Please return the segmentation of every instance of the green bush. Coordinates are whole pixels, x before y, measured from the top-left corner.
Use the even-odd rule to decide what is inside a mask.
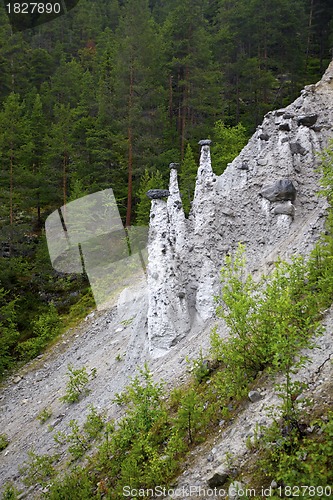
[[[19,492],[17,488],[12,484],[11,483],[7,483],[5,486],[5,487],[2,494],[2,500],[17,500],[19,497]]]
[[[51,418],[52,414],[52,409],[48,407],[45,407],[37,416],[37,418],[40,422],[42,424],[44,423]]]
[[[26,486],[34,486],[38,484],[45,487],[56,474],[55,462],[56,463],[60,457],[57,455],[37,455],[34,451],[30,450],[28,454],[29,459],[23,466],[19,468],[20,473],[23,477],[23,481]]]
[[[8,437],[5,433],[1,433],[3,434],[0,434],[0,452],[4,450],[9,444],[10,442]]]
[[[12,366],[14,360],[13,353],[20,335],[16,323],[17,316],[16,312],[17,304],[17,299],[11,300],[8,299],[9,292],[0,287],[0,328],[1,332],[0,339],[0,379],[4,372],[4,371]]]
[[[67,374],[69,377],[66,387],[66,392],[64,396],[59,399],[65,402],[72,403],[76,402],[83,396],[88,394],[89,390],[87,386],[90,377],[85,366],[79,369],[75,369],[72,365],[68,365],[68,370]]]
[[[38,318],[32,321],[33,336],[27,340],[18,344],[17,349],[22,359],[32,359],[40,353],[44,347],[46,347],[51,340],[58,335],[61,330],[61,322],[55,306],[51,304],[46,312],[39,315]]]
[[[313,298],[313,278],[311,265],[305,263],[303,258],[295,257],[291,263],[279,262],[269,277],[263,276],[259,282],[255,283],[250,275],[246,275],[244,248],[241,244],[234,257],[227,257],[225,266],[222,270],[222,295],[216,298],[217,304],[217,315],[224,320],[229,329],[229,337],[221,340],[215,328],[211,336],[211,351],[214,358],[221,362],[224,368],[220,374],[219,386],[225,397],[244,395],[249,383],[255,378],[258,372],[266,368],[272,371],[288,371],[295,362],[295,357],[300,348],[313,347],[311,336],[319,332],[320,307],[326,301],[324,296]]]
[[[68,450],[71,454],[74,461],[82,457],[91,447],[94,440],[101,435],[101,433],[106,423],[103,415],[98,413],[95,407],[91,405],[87,418],[82,428],[79,427],[78,423],[74,418],[70,421],[69,425],[71,432],[67,433],[59,432],[54,436],[56,443],[61,444],[68,443],[69,445]]]
[[[49,500],[90,500],[93,498],[102,498],[98,495],[96,495],[96,486],[93,475],[87,474],[86,468],[78,467],[69,473],[63,475],[56,479],[53,479],[52,482],[49,486],[48,490],[44,495],[45,498]]]

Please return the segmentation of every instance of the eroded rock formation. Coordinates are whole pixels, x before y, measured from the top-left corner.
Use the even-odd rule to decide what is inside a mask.
[[[166,202],[158,196],[152,196],[149,243],[148,286],[149,307],[148,312],[148,332],[152,356],[162,355],[188,333],[193,325],[204,323],[213,318],[215,309],[214,296],[220,292],[219,272],[224,262],[225,255],[235,250],[239,242],[245,243],[249,269],[253,272],[269,271],[270,265],[279,256],[287,258],[300,249],[306,254],[313,246],[316,238],[323,225],[325,210],[325,201],[317,196],[319,175],[316,169],[319,161],[318,153],[327,147],[328,139],[333,136],[333,64],[332,62],[321,81],[304,89],[298,99],[288,107],[268,113],[246,146],[220,177],[214,174],[210,156],[210,140],[200,141],[201,153],[193,202],[189,219],[185,218],[178,187],[176,165],[171,163],[169,191],[160,192],[165,196],[169,195]]]

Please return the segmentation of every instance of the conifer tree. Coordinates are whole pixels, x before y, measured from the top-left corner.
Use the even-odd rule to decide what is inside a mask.
[[[159,169],[152,173],[146,168],[144,173],[141,178],[140,183],[139,189],[137,195],[139,200],[136,207],[136,224],[142,226],[147,226],[149,223],[149,216],[151,203],[150,199],[146,195],[147,191],[151,189],[160,189],[163,184],[163,179]]]
[[[29,125],[24,115],[24,106],[18,94],[12,92],[7,98],[4,103],[3,109],[0,113],[0,122],[2,126],[2,132],[0,135],[0,157],[2,166],[1,175],[2,215],[9,225],[10,229],[10,241],[13,237],[14,225],[17,221],[18,210],[22,201],[22,189],[26,188],[22,184],[22,176],[27,165],[27,158],[29,157],[30,141]]]
[[[211,150],[214,173],[221,175],[227,166],[240,152],[247,142],[247,136],[245,127],[240,123],[233,127],[227,126],[220,120],[215,123],[213,134],[214,139]]]
[[[220,98],[219,80],[220,76],[212,58],[211,44],[213,40],[208,31],[208,24],[204,16],[205,8],[208,2],[185,0],[181,2],[175,2],[172,6],[163,27],[164,41],[164,55],[168,72],[168,111],[170,126],[176,128],[179,139],[180,154],[182,160],[185,154],[186,142],[190,140],[201,139],[200,134],[206,135],[201,123],[205,122],[206,126],[215,121],[222,106]]]
[[[195,161],[193,152],[190,144],[187,144],[186,152],[184,159],[181,164],[180,175],[179,173],[180,181],[180,190],[182,197],[182,202],[185,213],[188,215],[190,211],[191,203],[193,198],[198,167]]]
[[[116,119],[116,131],[126,138],[126,147],[124,154],[127,165],[127,198],[126,225],[130,226],[132,218],[133,191],[138,181],[144,167],[152,164],[152,160],[160,149],[160,139],[163,132],[162,105],[163,90],[159,84],[161,76],[159,69],[159,39],[149,9],[147,0],[128,0],[125,4],[116,38],[117,46],[117,51],[115,59],[115,75],[113,106]]]

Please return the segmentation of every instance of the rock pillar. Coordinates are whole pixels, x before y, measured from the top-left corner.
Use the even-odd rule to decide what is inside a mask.
[[[152,356],[156,358],[163,355],[182,338],[189,332],[191,324],[185,288],[183,264],[184,260],[183,256],[186,251],[186,223],[178,187],[176,164],[171,164],[170,181],[169,191],[161,190],[152,190],[146,194],[152,199],[148,247],[148,326],[149,348]],[[161,199],[167,195],[167,202]]]

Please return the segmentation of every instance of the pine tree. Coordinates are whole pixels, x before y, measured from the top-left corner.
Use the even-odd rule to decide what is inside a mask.
[[[127,198],[126,225],[130,226],[132,218],[133,193],[145,166],[152,166],[153,160],[160,150],[161,135],[163,134],[162,107],[163,90],[159,83],[161,76],[159,68],[159,38],[149,10],[147,0],[128,0],[125,5],[116,38],[117,46],[114,69],[116,77],[114,81],[114,95],[112,101],[115,113],[117,132],[127,140],[126,149],[123,153],[127,164]]]
[[[184,157],[187,140],[202,139],[201,135],[207,136],[206,128],[209,124],[213,125],[217,118],[222,106],[220,98],[219,80],[220,76],[214,63],[211,50],[213,41],[208,30],[208,24],[204,16],[207,3],[197,0],[184,0],[171,6],[169,14],[163,26],[164,42],[164,55],[168,72],[167,80],[168,86],[168,111],[170,126],[176,129],[179,140],[179,144],[181,159]]]
[[[151,202],[146,194],[148,190],[153,189],[160,189],[163,184],[163,179],[159,169],[152,173],[146,168],[144,173],[140,181],[140,186],[137,195],[139,200],[136,207],[136,224],[140,226],[147,226],[149,223],[149,218]]]
[[[193,152],[190,144],[187,144],[186,152],[184,159],[181,164],[180,175],[179,173],[180,181],[180,190],[182,197],[182,202],[185,213],[188,215],[190,211],[191,203],[193,199],[194,192],[198,166],[195,161]]]
[[[41,98],[37,93],[30,117],[31,145],[31,154],[30,177],[29,181],[31,186],[31,194],[29,198],[30,204],[35,206],[37,213],[37,227],[41,229],[42,221],[41,214],[42,206],[46,205],[48,201],[48,176],[46,171],[45,158],[46,147],[45,142],[47,128]]]
[[[240,152],[246,144],[248,140],[245,127],[240,123],[233,127],[225,125],[222,121],[218,121],[215,125],[213,135],[214,138],[212,148],[212,162],[214,171],[217,175],[221,175],[227,166]]]
[[[54,172],[52,182],[54,189],[53,203],[57,203],[59,206],[66,205],[67,201],[69,180],[70,176],[70,167],[74,150],[74,145],[71,138],[73,130],[73,112],[68,105],[61,104],[54,107],[54,113],[55,121],[51,126],[50,131],[46,139],[47,146],[47,150],[46,154],[48,165]]]
[[[24,113],[24,106],[18,94],[12,92],[4,102],[3,110],[0,113],[0,122],[2,126],[2,132],[0,136],[0,157],[2,165],[1,173],[2,197],[2,219],[6,221],[5,223],[10,230],[10,240],[12,243],[14,232],[14,225],[18,220],[18,213],[21,206],[23,196],[22,189],[26,188],[22,184],[22,177],[27,166],[27,159],[30,155],[30,139],[29,124],[25,118]]]

